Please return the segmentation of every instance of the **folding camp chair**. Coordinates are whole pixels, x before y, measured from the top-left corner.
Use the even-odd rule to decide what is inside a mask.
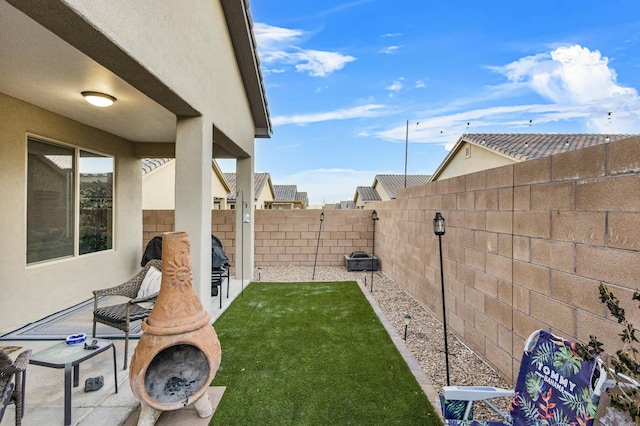
[[[531,334],[526,342],[515,390],[510,390],[484,386],[444,386],[440,399],[444,418],[448,425],[480,426],[511,425],[540,425],[561,424],[585,426],[592,426],[602,390],[610,386],[605,367],[600,359],[596,357],[593,361],[585,361],[575,352],[575,344],[556,336],[545,330],[538,330]],[[505,420],[499,421],[470,420],[473,401],[482,401]],[[500,410],[488,399],[513,396],[511,409],[509,413]]]

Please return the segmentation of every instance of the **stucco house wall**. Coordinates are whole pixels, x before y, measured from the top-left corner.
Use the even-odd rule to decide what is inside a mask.
[[[107,287],[125,281],[139,264],[141,254],[138,236],[142,230],[140,189],[141,185],[140,161],[134,157],[131,143],[115,136],[79,123],[0,93],[0,157],[2,161],[0,168],[0,252],[4,253],[0,268],[0,310],[2,317],[0,324],[0,334],[92,297],[92,289]],[[115,172],[117,188],[114,194],[114,246],[111,250],[27,265],[26,250],[26,150],[27,136],[36,136],[42,139],[92,150],[106,155],[115,156]]]
[[[175,206],[175,161],[169,161],[142,176],[142,201],[143,209],[148,210],[164,210],[168,209],[173,210]],[[211,208],[218,208],[214,201],[215,196],[224,201],[224,205],[220,208],[226,207],[226,202],[227,190],[219,179],[215,172],[212,175],[212,193]]]
[[[0,75],[0,234],[0,247],[7,254],[0,264],[0,334],[91,297],[91,290],[120,284],[138,271],[141,257],[142,211],[141,157],[176,157],[175,222],[180,230],[190,233],[192,270],[199,297],[210,299],[210,289],[203,277],[210,276],[211,161],[214,156],[237,159],[240,188],[251,194],[253,189],[247,178],[253,174],[254,137],[270,137],[270,126],[259,69],[253,53],[254,44],[246,4],[228,0],[195,0],[186,6],[172,2],[133,2],[118,0],[108,2],[54,1],[43,11],[41,2],[29,0],[9,0],[0,6],[36,30],[44,45],[32,47],[38,52],[52,45],[79,60],[69,75],[54,72],[49,65],[61,66],[53,51],[46,55],[32,55],[19,48],[19,37],[11,37],[13,56],[2,64],[22,64],[37,57],[41,78],[12,85],[6,74]],[[90,254],[26,265],[26,173],[28,135],[115,156],[113,249]],[[81,90],[109,90],[116,87],[116,104],[108,110],[90,110],[80,95]],[[155,118],[135,126],[117,128],[108,117],[115,119],[133,105],[151,105],[149,115]],[[246,276],[250,278],[253,270],[252,223],[245,233]],[[90,70],[92,87],[85,87],[83,79],[69,80],[70,74],[87,76]],[[46,85],[46,76],[56,81],[56,85]],[[19,35],[20,25],[11,29]],[[157,128],[168,128],[163,135]],[[116,134],[133,135],[127,138]]]
[[[143,175],[142,180],[142,205],[143,209],[156,209],[160,210],[167,209],[175,209],[175,161],[169,161],[148,173]]]
[[[439,175],[437,180],[442,180],[454,177],[477,172],[483,170],[517,163],[514,159],[500,153],[491,151],[465,142],[456,153]]]
[[[271,187],[270,176],[259,193],[256,203],[256,209],[260,210],[265,209],[265,202],[270,202],[274,200],[274,195],[272,191],[272,185]]]

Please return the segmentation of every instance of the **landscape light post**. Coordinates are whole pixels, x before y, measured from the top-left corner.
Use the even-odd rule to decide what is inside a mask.
[[[437,212],[433,220],[433,227],[435,235],[437,235],[439,240],[440,262],[441,285],[442,297],[443,317],[444,337],[445,353],[446,373],[447,387],[450,384],[448,350],[447,327],[446,317],[445,296],[444,281],[443,262],[442,241],[442,237],[445,233],[445,220],[441,213]]]
[[[404,338],[405,342],[407,338],[407,330],[410,323],[411,323],[412,317],[407,313],[404,317]]]
[[[373,292],[374,274],[374,270],[377,269],[375,263],[375,227],[376,223],[379,219],[376,210],[373,210],[372,214],[373,228],[373,241],[372,248],[371,271],[371,277],[370,290],[371,294]]]
[[[319,246],[320,236],[322,230],[322,226],[324,219],[324,212],[321,212],[320,217],[320,221],[318,237],[316,249],[314,264],[313,272],[312,277],[312,281],[314,280],[315,276],[316,265],[318,253]]]

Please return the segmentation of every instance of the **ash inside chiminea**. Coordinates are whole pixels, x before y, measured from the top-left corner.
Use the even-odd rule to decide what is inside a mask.
[[[147,369],[144,382],[145,388],[150,397],[161,403],[171,403],[182,402],[185,406],[190,403],[189,397],[203,387],[209,374],[209,363],[205,354],[195,346],[186,344],[178,344],[170,347],[158,353],[153,359]]]

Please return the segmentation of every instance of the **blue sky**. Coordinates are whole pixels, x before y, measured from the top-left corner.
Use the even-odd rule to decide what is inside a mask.
[[[370,186],[376,174],[404,174],[406,122],[409,121],[408,174],[432,174],[462,133],[640,133],[640,1],[542,0],[532,2],[497,0],[454,1],[396,0],[317,1],[251,0],[250,4],[273,129],[271,139],[256,139],[255,170],[270,173],[273,184],[296,184],[299,191],[306,191],[312,205],[353,199],[357,186]],[[220,162],[224,171],[235,171],[233,162]]]

